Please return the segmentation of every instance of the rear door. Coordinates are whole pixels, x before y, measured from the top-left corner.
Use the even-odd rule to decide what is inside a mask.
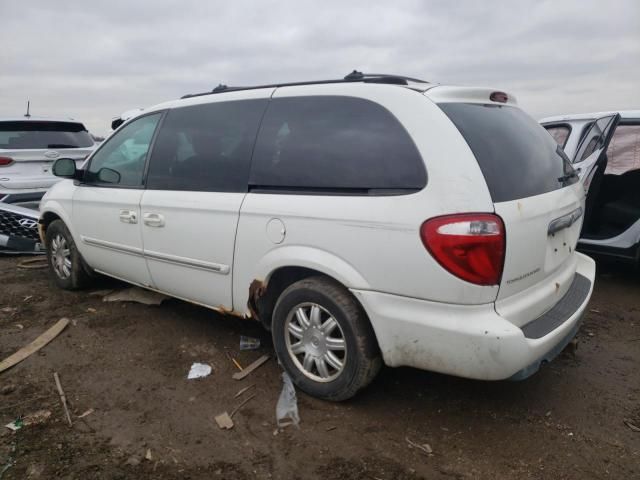
[[[78,161],[78,168],[81,162],[94,150],[94,141],[81,123],[73,122],[22,120],[0,122],[0,155],[3,159],[0,163],[0,186],[9,190],[42,189],[48,188],[59,180],[51,174],[51,168],[54,161],[58,158],[67,157]]]
[[[613,114],[597,118],[586,131],[581,140],[572,161],[573,165],[582,181],[586,191],[589,191],[594,176],[596,172],[596,167],[600,166],[603,173],[606,166],[606,151],[620,120],[620,114]]]
[[[556,295],[567,291],[573,279],[576,263],[574,252],[579,236],[584,204],[584,196],[569,160],[551,136],[534,120],[517,107],[466,103],[439,104],[465,138],[479,163],[494,203],[495,212],[503,219],[506,233],[506,252],[502,278],[496,304],[497,311],[516,323],[521,324],[550,308],[558,299]],[[531,306],[524,314],[515,316],[501,310],[500,300],[525,292],[531,288],[538,291],[535,295],[528,295]],[[544,289],[533,288],[539,285],[545,285]]]
[[[272,90],[251,92],[252,99],[232,100],[238,94],[228,94],[210,99],[209,103],[181,107],[170,110],[164,120],[151,156],[146,189],[141,205],[144,252],[155,287],[174,296],[209,306],[232,309],[232,272],[235,238],[240,208],[246,194],[251,155],[261,117],[265,110]]]

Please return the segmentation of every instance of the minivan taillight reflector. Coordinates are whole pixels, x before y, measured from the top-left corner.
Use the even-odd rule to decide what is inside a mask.
[[[501,278],[505,253],[505,231],[503,222],[497,215],[479,213],[451,215],[433,218],[424,222],[420,229],[420,235],[423,243],[432,256],[449,272],[466,281],[480,285],[494,285],[499,284]]]
[[[14,161],[12,158],[8,157],[0,156],[0,167],[12,165],[11,164],[15,162]]]

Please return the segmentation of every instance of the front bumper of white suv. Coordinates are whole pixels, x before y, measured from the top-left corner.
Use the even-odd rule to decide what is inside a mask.
[[[543,362],[551,361],[575,336],[592,293],[595,276],[595,264],[592,259],[576,252],[577,260],[576,275],[570,289],[551,310],[520,328],[499,315],[493,303],[478,305],[457,305],[434,302],[370,291],[352,290],[365,309],[373,326],[384,361],[389,366],[406,366],[469,378],[484,380],[523,379],[535,373]]]

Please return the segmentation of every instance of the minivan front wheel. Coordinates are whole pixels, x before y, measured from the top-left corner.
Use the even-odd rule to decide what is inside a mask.
[[[334,401],[346,400],[370,383],[380,369],[381,360],[373,331],[363,310],[346,288],[326,277],[312,277],[295,282],[285,290],[277,301],[273,315],[272,329],[274,344],[280,362],[298,387],[310,395]]]
[[[51,276],[58,287],[68,290],[73,290],[85,287],[90,283],[90,278],[86,264],[82,258],[68,229],[64,223],[60,220],[55,220],[47,227],[45,240],[48,263]]]

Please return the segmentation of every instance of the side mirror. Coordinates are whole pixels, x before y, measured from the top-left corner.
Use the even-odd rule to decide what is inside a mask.
[[[105,167],[103,167],[98,171],[97,176],[98,181],[102,183],[119,184],[121,177],[120,173],[115,170]]]
[[[77,173],[76,164],[74,160],[69,158],[60,158],[55,161],[52,168],[52,172],[56,177],[75,179]]]

